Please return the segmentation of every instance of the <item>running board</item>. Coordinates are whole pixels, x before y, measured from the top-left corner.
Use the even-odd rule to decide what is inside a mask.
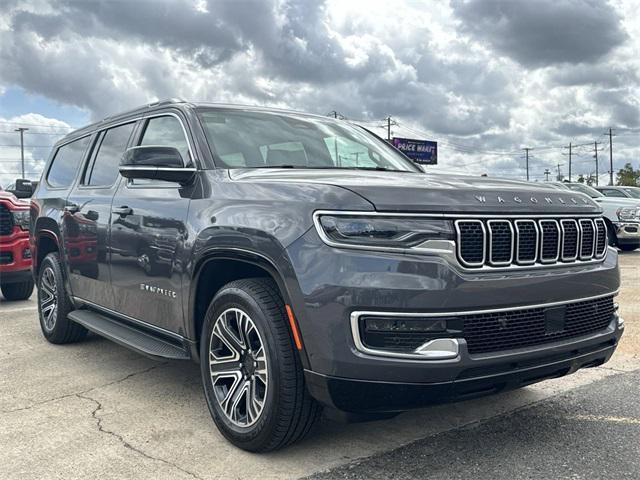
[[[99,313],[88,310],[74,310],[67,315],[69,319],[83,326],[89,330],[112,341],[139,353],[156,360],[170,359],[175,360],[191,360],[189,350],[185,347],[176,345],[153,335],[142,330],[112,319]]]

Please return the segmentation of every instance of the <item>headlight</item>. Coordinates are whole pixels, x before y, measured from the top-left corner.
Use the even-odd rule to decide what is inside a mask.
[[[30,210],[15,210],[11,211],[13,218],[14,224],[19,226],[23,230],[28,230],[30,222]]]
[[[633,207],[621,207],[616,212],[619,220],[624,221],[629,221],[638,220],[640,217],[640,209]]]
[[[315,221],[318,232],[326,243],[335,246],[355,246],[388,249],[408,249],[419,245],[428,240],[454,240],[453,224],[450,220],[428,218],[396,216],[391,214],[378,216],[326,213],[328,214],[316,214]]]

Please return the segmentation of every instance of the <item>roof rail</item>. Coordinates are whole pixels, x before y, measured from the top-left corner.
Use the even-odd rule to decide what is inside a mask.
[[[149,103],[135,108],[124,112],[120,112],[116,114],[108,116],[96,123],[105,123],[115,118],[124,116],[148,109],[148,108],[179,103],[186,103],[186,101],[182,99],[176,98],[171,98],[169,99],[161,100]]]

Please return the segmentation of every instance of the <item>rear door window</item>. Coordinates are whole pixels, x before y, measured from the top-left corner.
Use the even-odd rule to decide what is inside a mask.
[[[113,185],[118,175],[118,168],[131,136],[135,123],[130,123],[109,129],[100,136],[98,140],[97,151],[91,164],[89,165],[85,174],[84,184],[91,186],[109,186]]]
[[[74,179],[79,168],[85,152],[89,143],[90,138],[88,136],[62,146],[58,149],[53,160],[47,176],[47,181],[50,186],[60,188],[70,186]]]

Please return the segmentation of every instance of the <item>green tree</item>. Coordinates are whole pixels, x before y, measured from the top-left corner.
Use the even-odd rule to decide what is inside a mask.
[[[631,163],[626,163],[624,167],[618,171],[617,176],[617,185],[626,186],[638,186],[640,182],[640,170],[635,170]]]
[[[581,174],[580,174],[577,180],[577,182],[583,184],[585,183],[585,179],[583,175]]]

